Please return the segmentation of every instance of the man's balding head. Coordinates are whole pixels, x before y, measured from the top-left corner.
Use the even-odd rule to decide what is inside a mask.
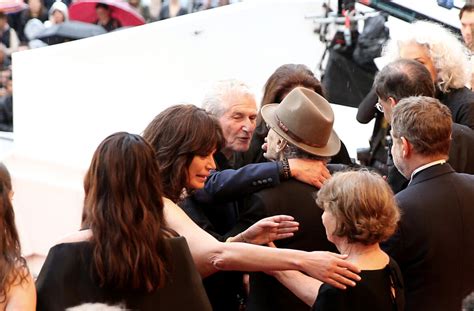
[[[435,87],[429,72],[423,65],[416,61],[405,59],[399,59],[385,66],[377,75],[374,82],[374,88],[379,99],[379,103],[383,108],[386,120],[390,123],[392,110],[396,103],[402,99],[411,96],[423,96],[434,97],[435,93]]]
[[[374,82],[374,86],[377,94],[380,98],[385,99],[392,97],[398,101],[406,97],[413,96],[423,96],[434,97],[435,91],[434,83],[428,70],[423,65],[416,61],[405,59],[400,59],[386,65],[377,75]]]

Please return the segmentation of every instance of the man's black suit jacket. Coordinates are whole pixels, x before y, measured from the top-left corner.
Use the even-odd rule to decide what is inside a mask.
[[[264,209],[267,216],[282,214],[293,216],[299,223],[299,229],[293,237],[274,242],[280,248],[288,248],[309,251],[326,251],[337,252],[336,246],[327,240],[325,229],[322,223],[321,216],[323,212],[316,204],[314,195],[317,191],[317,188],[293,179],[289,180],[275,187],[262,190],[252,195],[246,203],[250,205],[252,209]],[[262,273],[252,273],[250,277],[250,293],[247,306],[247,311],[260,310],[307,310],[310,308],[273,277]]]
[[[452,130],[452,139],[449,154],[448,162],[453,168],[457,172],[461,173],[474,174],[474,131],[468,127],[457,123],[453,123]],[[402,176],[393,163],[393,158],[389,149],[388,162],[388,173],[387,180],[394,192],[397,193],[406,188],[408,184],[408,180]]]
[[[455,172],[448,163],[430,167],[416,174],[406,189],[397,194],[396,198],[402,213],[400,224],[396,234],[383,244],[383,248],[396,260],[400,267],[404,278],[406,303],[406,310],[457,311],[461,309],[462,299],[474,289],[474,176]]]

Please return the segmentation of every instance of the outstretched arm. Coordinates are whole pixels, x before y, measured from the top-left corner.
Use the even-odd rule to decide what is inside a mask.
[[[307,252],[285,249],[276,249],[244,243],[220,243],[200,228],[176,205],[168,199],[164,199],[165,204],[164,215],[167,226],[174,230],[186,238],[196,265],[201,275],[205,277],[219,270],[263,271],[278,270],[300,270],[324,282],[340,288],[345,288],[346,285],[355,285],[354,280],[360,279],[356,273],[360,272],[356,266],[344,260],[345,256],[326,252]]]
[[[280,168],[278,162],[269,162],[263,163],[249,164],[237,170],[229,169],[212,173],[206,182],[204,189],[194,192],[193,196],[197,201],[205,203],[224,201],[236,200],[242,197],[242,195],[254,193],[262,189],[278,185],[282,180],[280,174]],[[292,177],[303,182],[313,185],[319,189],[323,184],[331,175],[324,161],[307,159],[289,159],[288,161]]]
[[[249,164],[237,170],[229,169],[214,172],[209,176],[203,189],[195,191],[193,196],[197,201],[205,203],[236,200],[247,194],[255,192],[265,188],[274,186],[280,184],[279,168],[276,162]]]

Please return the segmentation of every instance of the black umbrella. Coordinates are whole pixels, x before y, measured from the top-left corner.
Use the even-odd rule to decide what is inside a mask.
[[[101,26],[93,24],[76,21],[68,21],[63,23],[54,25],[50,27],[46,28],[37,35],[36,38],[41,40],[46,43],[50,45],[66,42],[70,41],[94,36],[106,33],[107,31]]]

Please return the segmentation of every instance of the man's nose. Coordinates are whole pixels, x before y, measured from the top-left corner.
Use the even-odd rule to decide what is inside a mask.
[[[250,132],[253,131],[254,127],[253,122],[250,118],[246,118],[242,127],[242,130],[246,132]]]

